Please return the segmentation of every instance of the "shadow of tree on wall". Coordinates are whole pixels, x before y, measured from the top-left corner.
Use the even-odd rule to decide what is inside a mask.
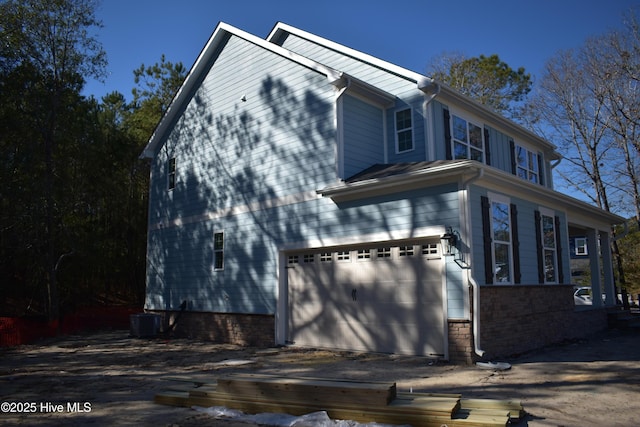
[[[337,181],[333,89],[325,80],[310,78],[306,89],[292,88],[282,79],[268,75],[259,82],[259,90],[225,108],[202,87],[197,91],[154,161],[150,195],[151,201],[148,267],[147,308],[177,310],[182,301],[188,301],[188,310],[227,313],[274,314],[277,308],[278,288],[278,254],[283,245],[375,233],[386,233],[390,241],[394,230],[441,224],[441,213],[450,203],[446,198],[411,192],[390,195],[374,201],[337,204],[328,199],[308,196],[318,189]],[[422,325],[444,321],[421,309],[420,304],[426,297],[422,286],[424,267],[414,262],[404,274],[411,277],[418,309],[407,313],[405,303],[397,299],[398,289],[373,276],[367,286],[376,293],[375,301],[386,301],[387,313],[378,313],[374,306],[344,304],[351,296],[353,277],[338,277],[338,289],[331,287],[337,281],[320,273],[312,279],[317,289],[305,289],[288,302],[298,309],[313,310],[313,315],[304,317],[309,324],[293,325],[294,329],[311,328],[314,333],[334,337],[333,322],[343,324],[345,335],[356,336],[363,349],[394,348],[394,341],[411,332],[402,329],[404,324]],[[213,235],[217,232],[225,232],[224,269],[214,270]],[[177,158],[178,177],[174,190],[167,190],[167,159]],[[414,353],[424,354],[423,326],[416,326]],[[335,346],[348,349],[355,343],[346,341]],[[424,200],[430,200],[440,208],[428,208]],[[319,299],[323,306],[314,308]],[[457,220],[457,211],[450,215]]]

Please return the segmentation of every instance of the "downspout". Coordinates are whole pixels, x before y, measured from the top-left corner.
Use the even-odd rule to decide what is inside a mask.
[[[440,85],[435,80],[425,77],[417,82],[418,88],[421,91],[425,94],[425,98],[422,104],[422,114],[424,118],[425,152],[426,160],[435,160],[435,144],[431,144],[434,138],[433,133],[429,133],[429,131],[434,132],[435,127],[433,126],[431,114],[429,114],[429,105],[440,93]]]
[[[473,320],[473,329],[474,351],[479,357],[483,357],[485,351],[480,348],[480,297],[479,286],[474,277],[471,268],[467,268],[467,278],[473,290]],[[483,177],[484,173],[484,168],[480,168],[476,175],[461,184],[465,191],[465,211],[467,234],[467,240],[469,243],[470,258],[472,245],[471,238],[471,222],[469,204],[469,190],[472,183]]]

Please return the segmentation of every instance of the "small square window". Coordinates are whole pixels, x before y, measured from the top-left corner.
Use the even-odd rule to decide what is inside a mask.
[[[338,251],[337,254],[337,260],[342,261],[346,261],[350,260],[350,252],[348,251]]]
[[[303,262],[306,263],[313,263],[315,260],[315,254],[304,254],[303,257]]]
[[[575,238],[575,254],[580,256],[584,256],[588,255],[587,245],[587,241],[586,237],[578,237],[580,238]]]
[[[288,257],[288,264],[297,264],[299,263],[299,259],[298,255],[291,255],[289,256]]]
[[[324,252],[320,254],[320,261],[323,262],[328,262],[332,261],[332,253],[330,252]]]

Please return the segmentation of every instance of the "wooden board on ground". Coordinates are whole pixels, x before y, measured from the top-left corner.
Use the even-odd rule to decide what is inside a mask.
[[[324,409],[332,419],[348,419],[360,422],[373,422],[393,424],[408,424],[414,427],[429,427],[433,426],[464,427],[470,426],[491,427],[504,426],[525,415],[520,402],[484,399],[463,399],[459,393],[397,393],[395,384],[350,380],[296,377],[292,378],[261,374],[232,374],[207,381],[170,378],[182,384],[155,396],[155,403],[178,406],[223,406],[249,413],[274,412],[302,415]]]
[[[306,402],[320,406],[339,401],[346,405],[386,406],[396,398],[396,383],[367,383],[336,381],[296,378],[281,378],[277,377],[265,378],[244,378],[235,376],[217,378],[217,391],[233,395],[245,399],[274,399],[296,402]]]

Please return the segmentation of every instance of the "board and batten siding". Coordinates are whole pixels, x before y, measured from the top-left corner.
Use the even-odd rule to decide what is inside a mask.
[[[342,98],[342,119],[344,136],[343,147],[344,178],[348,178],[375,164],[384,163],[385,159],[384,150],[384,139],[383,112],[380,108],[354,97],[345,94]]]

